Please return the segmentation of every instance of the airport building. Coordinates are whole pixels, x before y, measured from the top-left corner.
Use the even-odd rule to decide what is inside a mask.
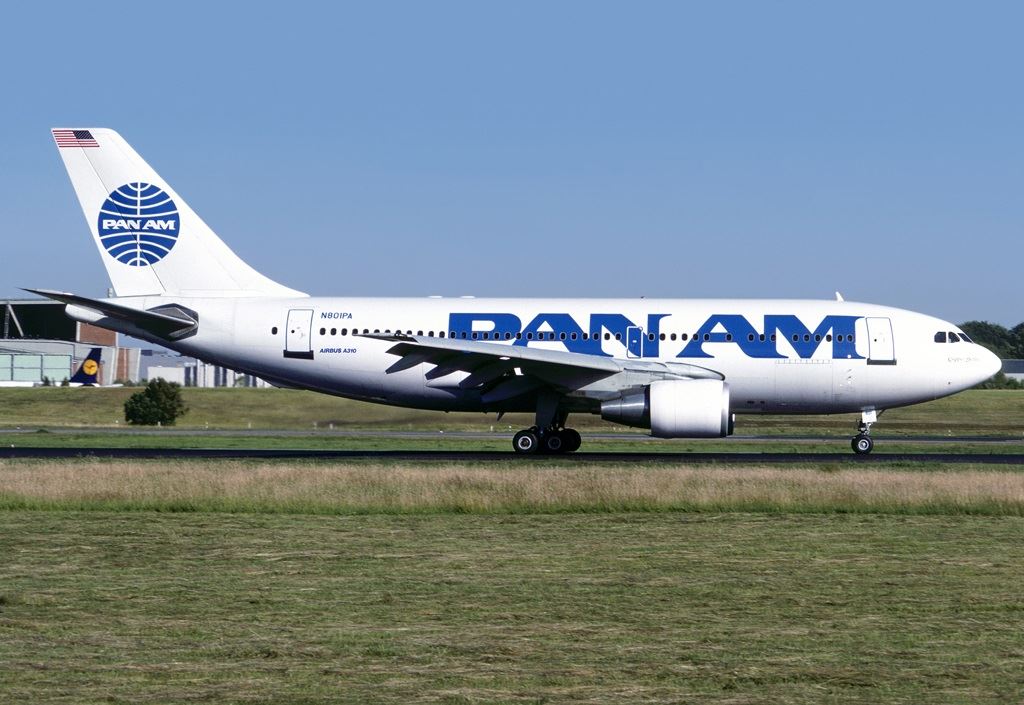
[[[143,380],[148,380],[160,378],[189,387],[239,387],[264,388],[272,386],[263,380],[246,374],[167,351],[144,349],[141,353],[140,373]]]
[[[139,349],[119,346],[117,333],[70,319],[64,312],[64,304],[46,300],[31,299],[27,300],[0,300],[0,386],[32,386],[48,380],[57,385],[72,376],[92,348],[102,348],[99,382],[106,385],[125,380],[137,380],[139,371]]]
[[[1015,379],[1024,383],[1024,360],[1016,359],[1009,359],[1007,360],[1003,360],[1003,365],[1002,370],[1007,378]]]

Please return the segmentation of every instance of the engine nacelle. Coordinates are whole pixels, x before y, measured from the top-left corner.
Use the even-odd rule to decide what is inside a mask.
[[[733,434],[733,417],[730,411],[730,397],[728,384],[719,380],[696,379],[692,380],[667,380],[657,381],[639,391],[626,394],[617,399],[603,402],[601,406],[602,419],[625,425],[650,429],[652,436],[663,438],[702,438],[723,437]]]

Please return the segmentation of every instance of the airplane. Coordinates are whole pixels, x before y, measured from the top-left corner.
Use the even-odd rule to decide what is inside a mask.
[[[75,373],[68,381],[68,386],[73,387],[89,387],[118,388],[123,386],[123,384],[117,383],[106,385],[102,384],[99,380],[99,376],[102,348],[98,347],[92,348]]]
[[[447,411],[534,414],[535,424],[513,435],[515,453],[567,453],[580,449],[581,435],[566,424],[570,414],[596,414],[613,423],[646,429],[657,438],[718,438],[732,435],[737,414],[860,414],[860,423],[850,445],[858,455],[872,452],[871,428],[883,411],[944,397],[972,387],[1000,370],[1000,360],[953,324],[930,316],[887,306],[836,300],[730,299],[579,299],[314,297],[271,280],[242,261],[116,131],[103,128],[62,128],[51,131],[116,295],[98,299],[54,290],[26,289],[64,304],[70,318],[147,340],[196,358],[263,378],[276,385],[387,405]]]
[[[90,351],[77,370],[69,380],[69,385],[74,387],[83,386],[88,387],[101,386],[98,381],[98,376],[100,367],[102,349],[98,347],[94,347]]]

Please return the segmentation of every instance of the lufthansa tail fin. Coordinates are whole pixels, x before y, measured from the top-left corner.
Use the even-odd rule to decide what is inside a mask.
[[[176,192],[113,130],[102,128],[63,128],[51,130],[117,296],[170,295],[224,297],[293,297],[306,295],[268,279],[241,260],[200,218]]]
[[[94,386],[98,384],[99,367],[101,360],[101,348],[97,347],[91,349],[89,353],[76,372],[68,381],[72,384],[80,384],[84,386]]]

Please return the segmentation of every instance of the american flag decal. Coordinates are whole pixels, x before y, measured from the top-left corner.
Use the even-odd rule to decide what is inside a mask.
[[[55,140],[59,148],[70,147],[99,147],[99,145],[89,130],[54,129],[52,132]]]

